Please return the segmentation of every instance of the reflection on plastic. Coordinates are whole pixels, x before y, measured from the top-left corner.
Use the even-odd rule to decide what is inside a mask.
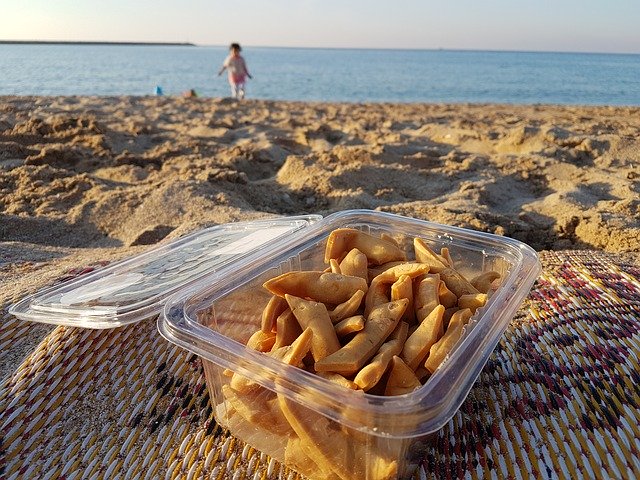
[[[212,252],[211,255],[215,255],[242,254],[261,246],[285,233],[294,230],[289,226],[284,227],[273,227],[267,230],[258,230],[240,239]]]
[[[103,297],[108,296],[116,292],[124,289],[141,281],[144,277],[142,273],[129,272],[127,273],[112,275],[95,281],[65,293],[60,297],[60,304],[65,305],[75,305],[89,302],[93,300],[98,300]]]

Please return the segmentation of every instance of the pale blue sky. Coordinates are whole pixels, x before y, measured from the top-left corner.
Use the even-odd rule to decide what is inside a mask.
[[[0,0],[0,39],[124,41],[188,41],[202,45],[225,45],[234,40],[248,46],[336,47],[392,48],[526,50],[640,53],[640,0],[634,0],[532,1],[512,0],[461,0],[457,1],[401,0],[392,1],[372,0],[226,0]]]

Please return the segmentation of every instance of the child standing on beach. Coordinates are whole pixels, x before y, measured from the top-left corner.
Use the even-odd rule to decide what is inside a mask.
[[[230,52],[224,62],[222,67],[218,73],[219,77],[227,68],[228,72],[228,77],[232,92],[232,97],[238,99],[244,98],[246,77],[252,78],[248,71],[244,58],[240,55],[241,49],[240,45],[237,43],[232,43],[230,46]]]

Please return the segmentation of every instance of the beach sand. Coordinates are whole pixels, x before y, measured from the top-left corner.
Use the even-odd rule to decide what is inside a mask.
[[[593,249],[636,255],[640,250],[640,107],[611,107],[414,104],[337,104],[167,97],[0,97],[0,296],[3,306],[62,276],[70,269],[122,258],[204,227],[227,222],[305,213],[327,214],[344,209],[369,208],[509,236],[526,242],[538,250]],[[3,375],[49,330],[34,324],[21,348],[4,354]]]

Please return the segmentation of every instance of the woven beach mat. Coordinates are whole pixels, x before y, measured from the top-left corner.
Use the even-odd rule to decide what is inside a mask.
[[[640,470],[640,265],[622,256],[590,251],[541,252],[543,272],[494,351],[462,407],[426,451],[417,478],[635,478]],[[235,438],[215,423],[199,358],[159,337],[154,318],[137,324],[110,330],[90,330],[66,327],[54,328],[44,339],[0,385],[0,478],[27,478],[127,478],[293,479],[302,477]],[[5,314],[0,332],[0,353],[9,350],[33,325]]]

